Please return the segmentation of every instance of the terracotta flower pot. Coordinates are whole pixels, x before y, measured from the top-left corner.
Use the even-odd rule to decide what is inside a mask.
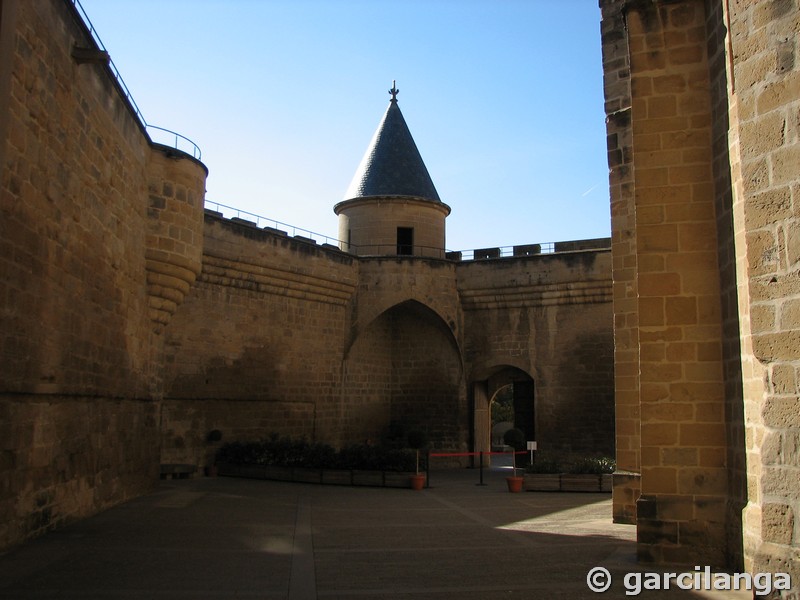
[[[425,474],[415,474],[410,476],[411,489],[416,490],[422,490],[424,486],[425,482]]]
[[[517,493],[522,491],[524,479],[523,477],[515,476],[506,477],[509,492]]]

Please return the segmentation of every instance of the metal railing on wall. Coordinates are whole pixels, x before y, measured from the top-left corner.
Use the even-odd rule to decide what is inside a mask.
[[[178,133],[162,127],[148,124],[114,62],[108,57],[107,66],[117,85],[133,112],[144,127],[151,142],[169,146],[190,155],[197,160],[201,160],[201,149],[192,140]],[[108,53],[97,31],[79,0],[66,0],[72,3],[92,38],[100,50]],[[169,143],[158,141],[162,139],[170,141]]]
[[[294,226],[277,220],[264,217],[260,215],[206,199],[205,204],[206,209],[217,213],[226,218],[234,219],[248,223],[260,228],[267,228],[296,237],[300,237],[308,239],[321,244],[326,244],[340,248],[347,246],[336,238],[317,233],[310,230]]]
[[[611,238],[595,238],[589,239],[540,243],[486,248],[454,252],[448,252],[448,257],[452,260],[460,260],[465,261],[504,258],[515,258],[538,255],[591,250],[606,250],[611,248]]]
[[[205,199],[205,208],[221,217],[230,219],[257,227],[270,229],[278,233],[304,238],[313,242],[333,246],[344,252],[365,257],[386,257],[435,258],[456,261],[475,261],[506,258],[512,258],[577,251],[611,249],[610,238],[602,238],[556,242],[552,242],[457,251],[450,251],[443,248],[414,245],[411,247],[393,244],[371,245],[361,245],[349,244],[338,239],[217,202]]]
[[[411,245],[383,244],[364,244],[360,245],[350,244],[346,244],[342,247],[349,252],[365,257],[397,257],[401,258],[405,257],[416,258],[437,258],[442,259],[446,258],[447,252],[444,248],[438,247],[423,246],[415,244]]]

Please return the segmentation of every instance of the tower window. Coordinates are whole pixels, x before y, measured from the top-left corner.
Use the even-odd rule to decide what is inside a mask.
[[[397,255],[406,255],[408,256],[413,255],[413,228],[405,227],[397,227]]]

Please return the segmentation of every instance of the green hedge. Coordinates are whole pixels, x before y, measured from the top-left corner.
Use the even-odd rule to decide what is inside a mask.
[[[615,459],[607,457],[584,457],[561,459],[554,456],[545,454],[540,456],[538,453],[535,462],[536,463],[527,466],[526,471],[528,473],[552,474],[557,473],[582,474],[609,474],[614,472],[615,468]]]
[[[381,445],[373,445],[364,443],[347,446],[337,451],[330,445],[308,441],[304,439],[294,439],[273,434],[257,442],[230,442],[223,445],[217,453],[217,462],[244,465],[261,465],[329,469],[399,471],[406,472],[415,470],[415,452],[409,449],[403,449]]]

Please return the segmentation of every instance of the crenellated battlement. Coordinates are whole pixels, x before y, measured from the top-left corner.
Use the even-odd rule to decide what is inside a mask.
[[[206,202],[206,206],[228,209],[227,214],[237,215],[228,217],[224,211],[205,208],[205,215],[210,218],[218,219],[274,235],[293,239],[299,242],[318,246],[326,250],[361,256],[393,256],[397,249],[395,244],[376,244],[356,246],[331,237],[231,207],[212,202]],[[611,250],[611,238],[592,238],[576,240],[534,243],[530,244],[453,251],[442,248],[416,245],[412,248],[421,250],[410,255],[404,254],[396,254],[402,258],[437,258],[458,262],[529,257],[556,253],[595,250]]]

